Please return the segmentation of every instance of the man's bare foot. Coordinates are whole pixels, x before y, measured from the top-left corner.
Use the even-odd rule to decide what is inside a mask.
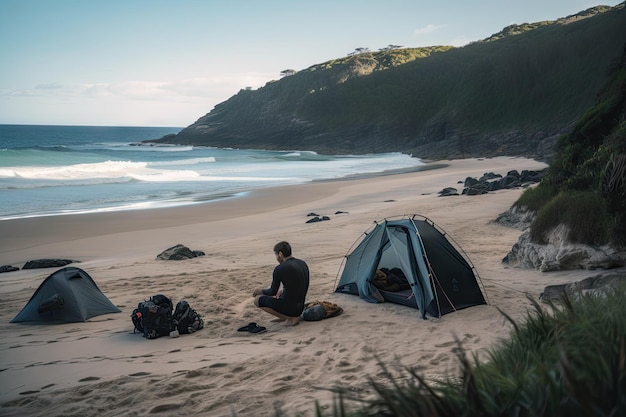
[[[277,318],[270,321],[273,322],[284,322],[285,320],[286,319]]]
[[[293,326],[298,325],[300,321],[300,317],[291,317],[287,319],[284,321],[285,326]]]

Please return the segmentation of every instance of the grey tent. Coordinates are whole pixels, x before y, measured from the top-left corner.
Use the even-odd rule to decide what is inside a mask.
[[[68,267],[55,271],[43,281],[25,306],[10,323],[27,322],[83,322],[92,317],[105,314],[121,312],[100,290],[90,276],[81,269],[73,267]]]
[[[433,317],[440,317],[444,314],[471,306],[487,304],[479,285],[479,278],[472,264],[431,220],[419,215],[404,216],[384,219],[364,234],[358,245],[347,255],[342,264],[341,277],[334,292],[358,295],[366,301],[374,303],[389,301],[417,308],[425,319],[427,314]]]

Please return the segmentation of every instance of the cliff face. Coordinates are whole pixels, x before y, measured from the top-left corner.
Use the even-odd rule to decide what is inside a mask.
[[[268,84],[256,91],[242,90],[179,133],[156,141],[169,143],[241,148],[310,150],[330,154],[356,154],[397,151],[428,159],[517,155],[548,161],[552,160],[554,143],[594,102],[596,93],[607,77],[607,69],[620,54],[626,39],[626,13],[622,4],[613,8],[599,7],[557,21],[511,27],[485,40],[462,48],[440,47],[413,49],[392,49],[373,53],[366,52],[316,65]]]

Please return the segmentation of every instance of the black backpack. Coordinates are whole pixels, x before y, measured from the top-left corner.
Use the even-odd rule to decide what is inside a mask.
[[[201,329],[205,326],[202,318],[189,304],[186,300],[182,300],[177,303],[173,316],[173,324],[175,329],[181,334],[189,334]]]
[[[131,320],[134,326],[134,332],[137,331],[141,333],[148,339],[154,339],[159,337],[168,335],[174,328],[172,318],[172,304],[169,298],[161,294],[157,294],[144,301],[139,303],[137,308],[132,311]]]

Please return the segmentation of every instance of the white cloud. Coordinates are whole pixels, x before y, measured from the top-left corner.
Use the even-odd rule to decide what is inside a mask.
[[[119,125],[153,125],[186,126],[208,112],[216,105],[226,100],[246,87],[258,88],[276,78],[276,74],[254,73],[241,73],[237,74],[221,74],[211,77],[199,77],[176,80],[153,81],[139,80],[116,82],[97,82],[71,85],[54,82],[24,89],[0,89],[0,123]]]
[[[413,36],[418,36],[435,32],[446,27],[448,25],[440,25],[428,24],[427,26],[420,28],[415,29],[413,33]]]
[[[89,83],[77,85],[63,85],[57,82],[37,85],[33,88],[12,90],[8,89],[0,90],[0,95],[31,97],[35,96],[52,97],[77,97],[84,96],[94,99],[108,97],[113,95],[131,100],[153,101],[172,100],[177,101],[200,98],[209,98],[220,97],[224,100],[247,87],[258,88],[264,85],[269,81],[276,78],[274,74],[256,73],[218,75],[211,77],[199,77],[176,80],[156,81],[135,80],[109,83],[105,82]]]

